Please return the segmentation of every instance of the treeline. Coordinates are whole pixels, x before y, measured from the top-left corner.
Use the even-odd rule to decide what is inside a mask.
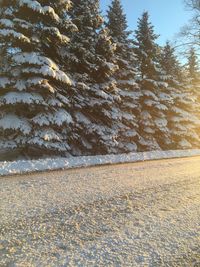
[[[150,21],[148,12],[144,12],[137,23],[137,29],[133,34],[128,30],[126,17],[119,0],[113,0],[107,12],[107,17],[103,18],[100,12],[98,0],[62,0],[53,1],[47,0],[8,0],[1,0],[0,6],[0,149],[9,149],[28,156],[37,156],[54,154],[71,155],[82,155],[131,152],[138,151],[196,148],[200,147],[200,83],[197,57],[193,48],[190,52],[187,65],[183,68],[179,62],[172,47],[168,41],[163,48],[157,44],[157,36]]]

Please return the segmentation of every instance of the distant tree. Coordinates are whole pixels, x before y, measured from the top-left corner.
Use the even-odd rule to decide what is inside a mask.
[[[74,24],[76,24],[78,31],[72,35],[72,39],[70,52],[73,54],[71,71],[73,79],[75,80],[74,89],[78,88],[78,94],[73,97],[73,104],[75,112],[75,122],[74,132],[76,136],[76,140],[74,140],[74,147],[73,154],[77,155],[82,154],[97,154],[116,153],[118,150],[117,145],[118,127],[117,122],[121,122],[121,115],[117,107],[117,103],[120,99],[113,75],[118,68],[115,62],[114,52],[116,47],[112,42],[107,30],[104,26],[104,21],[99,12],[99,0],[73,0],[73,8],[70,15]]]
[[[195,98],[193,94],[185,85],[183,77],[182,69],[175,54],[175,49],[167,42],[161,52],[160,59],[161,66],[164,71],[165,75],[165,79],[168,84],[167,92],[166,97],[166,104],[168,108],[167,114],[168,122],[168,126],[170,133],[170,137],[171,141],[168,149],[186,149],[199,146],[199,138],[197,134],[196,127],[198,124],[198,118],[193,111],[195,103]]]
[[[197,56],[194,48],[191,48],[189,52],[187,66],[189,77],[195,80],[198,79],[199,73],[199,67],[198,58]]]
[[[158,61],[158,52],[159,48],[156,42],[158,35],[155,34],[153,25],[149,21],[149,16],[148,12],[144,12],[141,17],[138,21],[138,27],[135,33],[135,51],[137,55],[138,61],[138,68],[139,76],[138,80],[141,88],[142,96],[140,105],[142,110],[140,116],[139,124],[140,136],[142,137],[139,142],[140,150],[152,150],[164,148],[168,145],[169,141],[169,136],[168,123],[166,115],[167,107],[165,103],[165,99],[161,99],[162,93],[166,91],[167,85],[162,76],[163,74]]]
[[[187,77],[186,82],[188,89],[188,91],[192,94],[194,99],[192,107],[193,109],[194,114],[198,117],[199,120],[197,124],[197,132],[199,135],[199,143],[200,141],[200,71],[198,59],[196,52],[194,48],[191,48],[189,52],[188,59],[186,65]]]
[[[183,69],[176,55],[176,53],[175,48],[171,45],[169,41],[167,41],[164,47],[161,48],[160,58],[160,62],[162,69],[168,74],[166,75],[171,75],[172,78],[173,76],[177,79],[182,80],[183,78]]]
[[[3,59],[4,63],[0,70],[0,148],[17,150],[28,155],[36,155],[62,153],[70,150],[68,139],[73,124],[68,97],[64,96],[62,92],[71,88],[72,82],[68,74],[63,71],[61,60],[60,49],[64,46],[68,46],[69,40],[66,32],[69,33],[77,28],[68,20],[62,18],[67,17],[67,12],[70,7],[70,1],[44,1],[22,0],[18,1],[12,0],[2,0],[0,3],[0,45],[3,50]]]
[[[122,118],[122,122],[119,126],[120,132],[118,140],[119,144],[120,151],[125,152],[138,151],[137,143],[139,138],[138,133],[138,117],[140,112],[139,99],[141,95],[138,84],[135,82],[136,70],[136,56],[134,52],[132,41],[128,38],[131,32],[127,30],[128,26],[127,25],[126,15],[124,14],[122,6],[119,0],[113,0],[110,5],[108,10],[107,15],[108,20],[106,24],[109,30],[113,40],[116,45],[116,49],[115,53],[116,61],[120,69],[115,73],[115,78],[117,82],[117,85],[121,99],[119,106]]]

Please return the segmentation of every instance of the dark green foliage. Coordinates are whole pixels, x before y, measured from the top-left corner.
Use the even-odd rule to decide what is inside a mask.
[[[107,16],[108,20],[106,24],[110,31],[111,36],[117,41],[115,42],[125,43],[127,40],[131,32],[127,31],[127,27],[128,28],[126,16],[123,11],[122,4],[121,6],[120,0],[112,0],[111,4],[107,12]]]

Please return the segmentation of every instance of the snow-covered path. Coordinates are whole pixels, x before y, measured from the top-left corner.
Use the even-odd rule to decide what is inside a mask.
[[[122,266],[181,267],[200,266],[200,157],[143,162],[131,164],[104,166],[82,169],[31,174],[29,175],[0,178],[0,266],[21,266],[25,267],[34,266]]]

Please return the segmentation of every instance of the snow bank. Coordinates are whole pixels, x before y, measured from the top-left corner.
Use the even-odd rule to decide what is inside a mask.
[[[108,155],[88,156],[65,158],[54,158],[34,160],[22,160],[10,162],[0,162],[0,176],[29,173],[39,171],[44,171],[75,168],[94,166],[110,164],[128,163],[132,163],[142,161],[174,158],[189,157],[196,156],[200,156],[200,148],[195,150],[182,150],[162,151],[142,152],[138,153],[134,153],[115,155]]]

